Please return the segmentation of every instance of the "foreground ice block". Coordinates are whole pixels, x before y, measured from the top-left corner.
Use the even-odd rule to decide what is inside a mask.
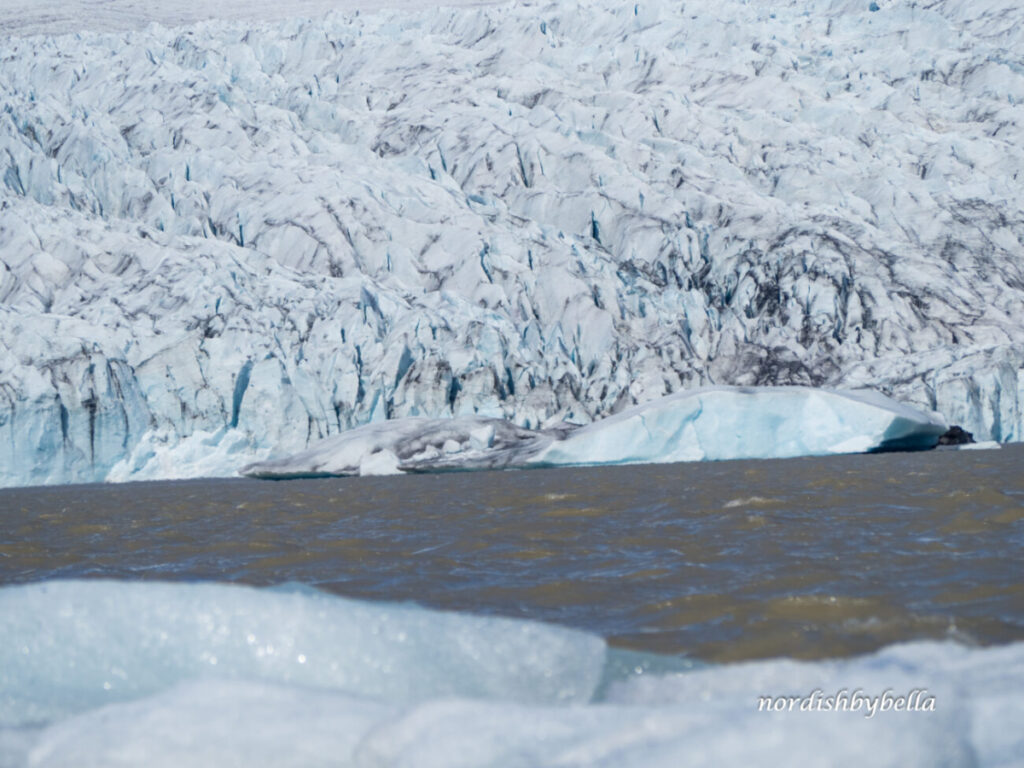
[[[614,655],[597,636],[523,620],[485,618],[377,603],[361,603],[312,592],[288,592],[222,585],[72,581],[0,588],[0,765],[66,768],[196,766],[392,766],[450,768],[485,766],[609,767],[799,765],[924,767],[949,766],[1019,766],[1024,755],[1024,643],[982,649],[935,642],[896,645],[860,658],[806,662],[783,659],[721,665],[695,665],[685,672],[640,672],[641,663],[610,673]]]
[[[406,419],[368,425],[323,441],[295,456],[248,465],[240,472],[253,477],[283,478],[327,475],[384,474],[407,471],[648,463],[755,458],[773,458],[891,450],[922,450],[934,447],[947,426],[940,414],[926,413],[871,391],[848,392],[804,387],[710,387],[684,391],[646,403],[578,429],[567,427],[540,432],[521,428],[501,420],[466,417],[448,420]]]
[[[268,591],[233,585],[71,581],[12,587],[0,590],[0,724],[27,724],[158,691],[183,680],[198,678],[244,679],[335,690],[402,703],[440,696],[498,697],[529,702],[587,701],[598,684],[606,650],[600,638],[573,630],[501,618],[463,616],[408,606],[352,601],[309,590],[300,592]]]
[[[296,685],[217,679],[182,682],[165,691],[136,700],[103,706],[59,721],[44,730],[39,738],[27,738],[24,729],[20,745],[11,740],[6,761],[0,734],[0,765],[9,766],[104,768],[123,766],[218,768],[225,766],[265,766],[269,768],[334,768],[351,765],[350,757],[367,732],[399,711],[398,707],[369,699]]]
[[[708,387],[680,392],[625,411],[582,428],[561,440],[553,442],[529,458],[529,464],[547,466],[596,464],[664,463],[684,461],[790,457],[891,450],[919,450],[933,448],[948,426],[940,414],[923,412],[871,391],[851,392],[803,387]]]

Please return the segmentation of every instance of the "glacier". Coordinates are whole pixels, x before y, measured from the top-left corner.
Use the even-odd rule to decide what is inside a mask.
[[[934,448],[949,426],[939,413],[925,413],[872,391],[847,392],[808,387],[769,387],[747,388],[718,386],[686,390],[644,403],[579,428],[568,424],[542,431],[526,430],[504,420],[467,417],[445,420],[410,418],[370,424],[318,442],[298,454],[245,465],[239,473],[253,477],[282,479],[301,477],[393,474],[403,472],[651,463],[709,460],[773,458],[896,450],[925,450]]]
[[[1024,643],[983,649],[936,641],[893,645],[866,657],[813,662],[780,659],[717,666],[685,659],[668,669],[656,658],[623,657],[589,633],[519,620],[440,612],[411,606],[353,601],[305,589],[294,591],[205,583],[183,584],[77,580],[3,587],[0,594],[0,763],[6,766],[268,766],[646,766],[737,766],[793,760],[842,766],[1012,766],[1023,753]],[[759,711],[759,697],[806,696],[901,696],[916,691],[933,699],[933,711],[869,711],[866,705],[836,711]]]
[[[224,4],[224,20],[194,2],[155,11],[133,0],[117,0],[101,13],[85,2],[49,3],[0,2],[0,209],[0,486],[232,474],[239,466],[301,451],[352,428],[398,418],[495,418],[527,430],[593,422],[673,393],[719,385],[874,389],[962,426],[983,441],[1019,441],[1024,431],[1024,191],[1024,9],[1008,0],[870,4],[845,0],[612,3],[608,0],[325,13],[327,2]]]

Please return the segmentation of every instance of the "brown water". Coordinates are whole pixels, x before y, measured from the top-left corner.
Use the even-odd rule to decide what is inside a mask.
[[[787,655],[806,658],[858,654],[898,640],[948,637],[985,644],[1024,640],[1024,444],[992,451],[865,455],[808,459],[292,481],[210,480],[0,490],[0,585],[56,578],[109,578],[229,581],[260,585],[297,581],[349,596],[381,600],[411,600],[426,606],[540,619],[596,631],[617,646],[721,660]]]

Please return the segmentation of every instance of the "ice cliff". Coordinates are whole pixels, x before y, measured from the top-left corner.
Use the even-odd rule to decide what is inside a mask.
[[[831,1],[587,2],[333,15],[310,20],[205,22],[189,27],[5,38],[0,51],[0,485],[232,473],[242,463],[303,450],[316,439],[389,418],[469,416],[507,420],[529,430],[566,420],[584,424],[670,393],[707,384],[872,387],[962,425],[980,440],[1020,440],[1024,394],[1024,9],[1008,0],[879,3]]]

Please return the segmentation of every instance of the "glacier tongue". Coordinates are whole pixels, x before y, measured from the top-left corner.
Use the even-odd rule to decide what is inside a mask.
[[[807,387],[742,388],[718,386],[684,391],[645,403],[577,429],[570,425],[541,432],[519,428],[503,420],[466,417],[445,420],[403,419],[367,425],[322,441],[293,456],[251,464],[239,470],[243,475],[268,478],[388,474],[406,471],[681,462],[685,461],[789,457],[889,450],[924,450],[933,448],[948,426],[940,414],[919,411],[872,391],[847,392]]]
[[[396,418],[494,417],[533,430],[564,420],[583,424],[673,392],[709,384],[871,387],[960,423],[980,440],[1019,440],[1024,430],[1024,265],[1023,9],[1007,0],[978,5],[942,0],[926,8],[830,2],[615,3],[585,2],[404,11],[281,21],[206,21],[187,28],[3,39],[0,50],[0,485],[220,474],[367,423]],[[10,29],[18,4],[0,9],[0,26]]]

